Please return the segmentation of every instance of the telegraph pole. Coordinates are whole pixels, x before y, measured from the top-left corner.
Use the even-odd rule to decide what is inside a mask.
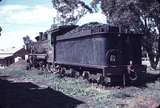
[[[2,29],[0,25],[0,27],[0,35],[1,37],[1,33]],[[2,0],[0,0],[1,3]]]
[[[0,35],[1,37],[1,33],[2,29],[0,25],[0,27]]]

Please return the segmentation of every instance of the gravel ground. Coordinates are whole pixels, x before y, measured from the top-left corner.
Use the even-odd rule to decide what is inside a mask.
[[[14,65],[10,67],[3,70],[0,70],[0,79],[3,79],[2,76],[7,76],[5,80],[14,82],[15,83],[26,82],[30,82],[36,85],[42,89],[45,89],[50,88],[54,90],[62,93],[67,96],[71,97],[76,100],[77,100],[82,103],[73,107],[82,108],[160,108],[160,81],[158,77],[156,77],[156,79],[152,78],[152,80],[147,82],[146,84],[138,86],[130,86],[123,88],[118,86],[112,87],[104,87],[98,86],[95,84],[91,84],[81,78],[76,79],[74,78],[65,77],[61,78],[56,74],[55,74],[44,72],[39,71],[34,69],[30,71],[23,70],[25,69],[23,68],[15,68],[16,66]],[[148,68],[148,73],[152,73],[152,74],[157,76],[159,72],[159,70],[155,71]],[[63,106],[58,106],[56,108],[60,108]],[[44,108],[50,108],[48,107],[41,107]],[[27,108],[31,108],[33,107],[29,107]],[[54,106],[52,107],[55,108]]]

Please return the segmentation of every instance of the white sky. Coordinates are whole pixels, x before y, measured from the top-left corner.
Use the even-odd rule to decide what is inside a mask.
[[[34,2],[26,4],[24,1],[24,3],[20,0],[12,0],[12,2],[10,2],[6,0],[6,2],[4,2],[0,3],[0,26],[2,26],[3,32],[2,30],[2,34],[0,38],[0,49],[3,49],[11,47],[22,47],[23,45],[23,41],[22,37],[28,35],[32,38],[30,39],[34,39],[34,37],[38,35],[39,32],[44,31],[45,31],[50,28],[50,27],[53,22],[53,17],[57,16],[56,15],[56,10],[52,8],[52,4],[50,1],[52,0],[46,0],[46,2],[39,3],[35,2],[37,0],[32,0]],[[94,13],[96,14],[89,15],[89,14],[83,17],[78,23],[78,24],[82,25],[82,24],[94,21],[97,21],[105,24],[106,20],[105,16],[100,13]]]

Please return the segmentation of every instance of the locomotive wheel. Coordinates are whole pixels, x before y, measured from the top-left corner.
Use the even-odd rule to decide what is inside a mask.
[[[55,69],[53,65],[51,65],[50,68],[50,72],[53,73]]]
[[[89,80],[90,73],[88,72],[90,71],[83,71],[82,77],[84,78],[82,79],[86,79]]]
[[[43,71],[43,65],[41,61],[39,64],[39,67],[40,71]]]
[[[97,84],[99,83],[99,80],[101,75],[102,74],[98,73],[97,72],[96,77],[95,79]]]
[[[55,67],[55,71],[53,72],[58,73],[60,72],[60,66],[58,65],[56,66]]]
[[[47,64],[46,69],[50,74],[51,71],[51,65],[49,64]]]
[[[93,76],[94,75],[90,74],[88,80],[90,83],[93,83]]]
[[[42,67],[42,71],[45,72],[46,71],[46,67],[43,63]]]
[[[43,67],[40,66],[39,69],[41,71],[43,71]]]

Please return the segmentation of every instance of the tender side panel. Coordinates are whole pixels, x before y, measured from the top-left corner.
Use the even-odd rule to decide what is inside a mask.
[[[78,64],[95,65],[106,65],[105,55],[106,45],[105,41],[106,39],[102,37],[98,38],[95,38],[89,37],[87,38],[80,38],[68,40],[58,41],[56,43],[56,62],[70,64]]]

